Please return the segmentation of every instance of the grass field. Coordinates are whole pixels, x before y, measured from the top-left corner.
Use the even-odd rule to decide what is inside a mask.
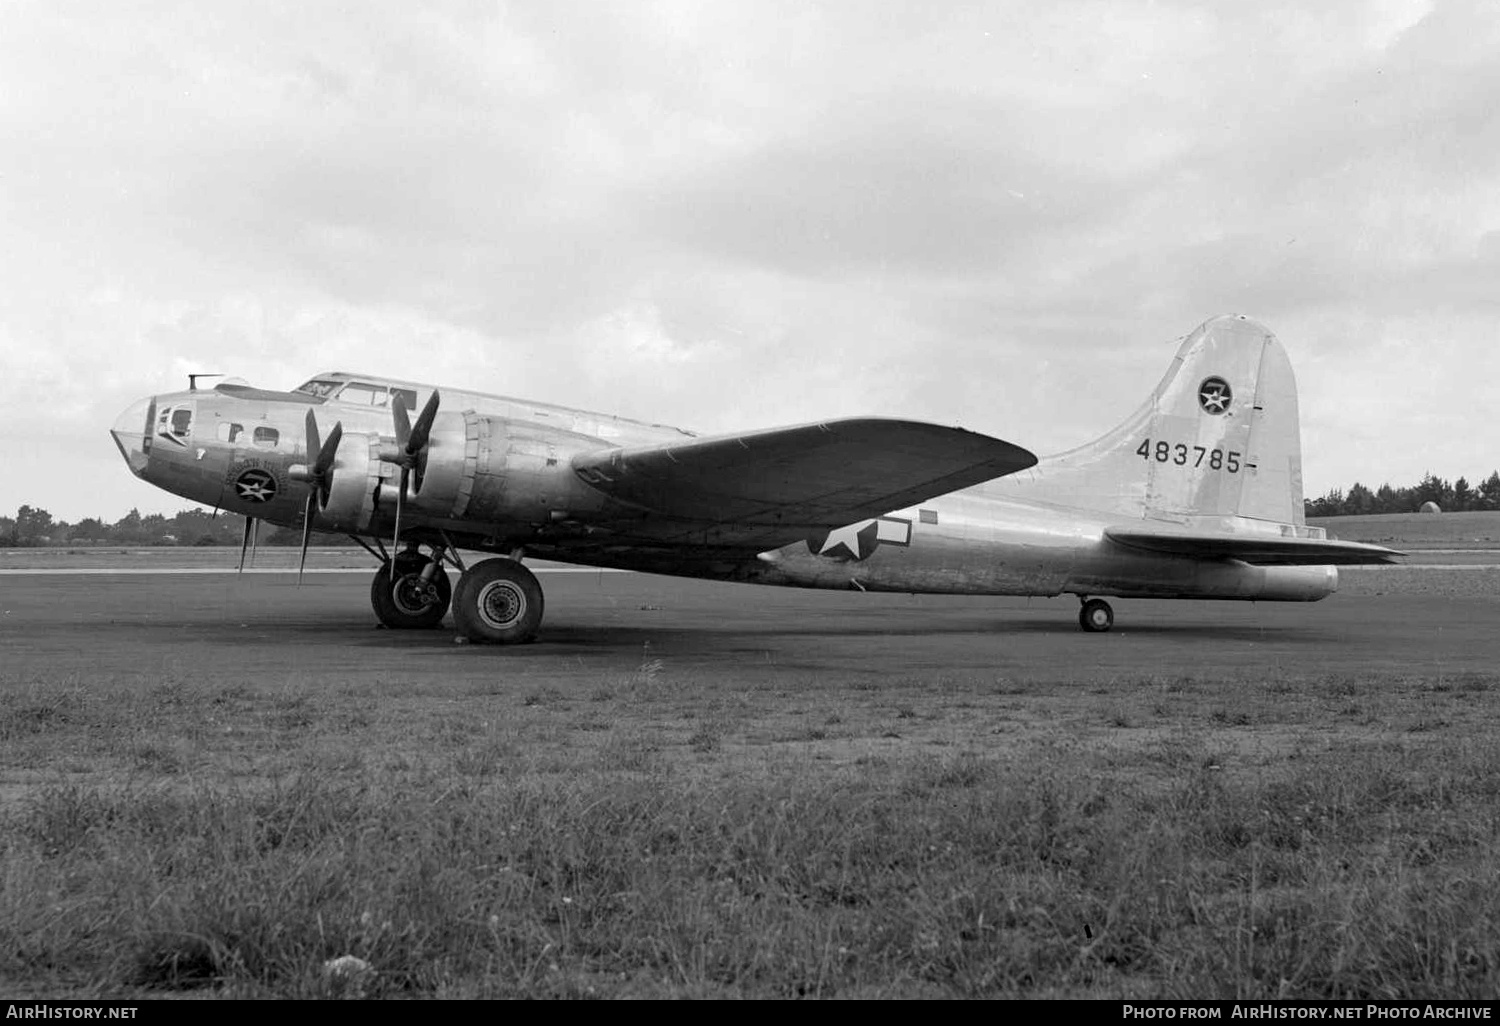
[[[1500,992],[1500,670],[1416,662],[1368,650],[1255,664],[1256,635],[1243,629],[1239,661],[1216,664],[1211,635],[1161,636],[1201,670],[1099,663],[923,662],[838,672],[833,661],[778,655],[772,638],[736,648],[732,659],[688,658],[643,641],[625,661],[588,658],[580,645],[535,646],[515,661],[415,640],[324,655],[293,629],[232,636],[242,613],[226,605],[223,641],[87,657],[96,636],[80,628],[77,659],[51,658],[16,632],[0,674],[0,992],[6,996],[733,997],[1491,997]],[[1489,592],[1463,608],[1500,610],[1494,573],[1452,575]],[[330,973],[324,964],[348,954],[370,969]]]
[[[1460,547],[1480,549],[1500,549],[1500,511],[1432,514],[1399,514],[1313,518],[1308,523],[1326,528],[1331,536],[1345,540],[1375,543],[1411,550],[1439,547]]]
[[[1500,987],[1497,867],[1500,759],[1493,744],[1500,676],[1468,673],[1444,680],[1283,679],[1239,682],[1143,677],[1077,688],[1012,680],[917,681],[898,691],[806,684],[793,693],[724,691],[646,658],[635,675],[513,694],[497,684],[417,693],[400,685],[318,681],[317,697],[293,679],[262,689],[173,678],[129,685],[39,680],[5,699],[0,728],[6,763],[38,769],[38,782],[6,804],[0,970],[8,996],[197,992],[245,996],[321,996],[347,989],[320,969],[326,960],[351,953],[377,969],[362,988],[372,996],[985,996],[1488,997]],[[997,741],[953,743],[977,717]]]

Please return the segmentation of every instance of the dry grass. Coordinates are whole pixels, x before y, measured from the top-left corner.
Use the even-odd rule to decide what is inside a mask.
[[[1499,755],[1490,742],[1500,710],[1500,676],[1472,672],[1432,679],[1331,675],[1260,680],[1141,676],[1039,684],[988,675],[920,676],[895,687],[807,679],[774,687],[715,687],[646,652],[634,673],[513,689],[482,682],[437,689],[348,681],[209,684],[180,675],[152,681],[7,680],[0,703],[0,767],[13,792],[0,836],[0,973],[15,996],[167,993],[188,990],[243,996],[903,996],[1487,997],[1500,989]],[[348,953],[375,969],[356,983],[323,972],[325,961]]]

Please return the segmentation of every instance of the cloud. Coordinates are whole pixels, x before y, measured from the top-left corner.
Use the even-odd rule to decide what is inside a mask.
[[[50,431],[36,433],[29,411],[0,410],[0,430],[28,439],[0,488],[0,508],[37,501],[68,517],[174,506],[171,496],[135,494],[103,431],[139,395],[178,386],[187,371],[223,370],[285,387],[332,366],[449,381],[713,430],[871,411],[963,423],[1048,452],[1107,430],[1157,379],[1171,340],[1219,311],[1250,312],[1279,332],[1303,374],[1308,489],[1318,492],[1359,477],[1486,474],[1494,459],[1465,404],[1442,404],[1491,365],[1500,205],[1492,187],[1500,157],[1500,18],[1487,5],[1423,0],[1213,7],[1192,3],[704,3],[660,3],[21,4],[0,41],[0,274],[0,372],[22,392],[51,399]]]

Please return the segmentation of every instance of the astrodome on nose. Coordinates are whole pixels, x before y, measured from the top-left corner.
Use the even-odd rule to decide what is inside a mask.
[[[149,428],[146,420],[152,401],[150,397],[145,397],[132,404],[117,417],[110,433],[132,473],[140,477],[147,466],[148,459],[144,446],[144,439]]]

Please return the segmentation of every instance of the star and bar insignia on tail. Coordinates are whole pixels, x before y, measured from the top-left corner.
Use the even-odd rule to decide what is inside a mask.
[[[865,560],[881,545],[909,546],[911,535],[911,520],[893,517],[882,517],[862,521],[831,531],[822,539],[812,538],[807,541],[809,550],[814,554],[828,557],[840,561]]]

